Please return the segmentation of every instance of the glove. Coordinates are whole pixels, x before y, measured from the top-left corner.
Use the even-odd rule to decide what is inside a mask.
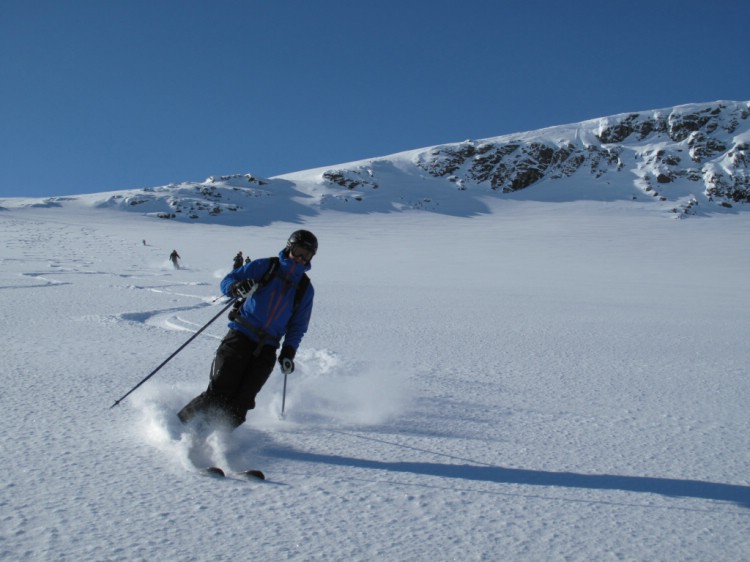
[[[255,291],[256,285],[255,281],[251,279],[246,279],[246,280],[235,282],[230,288],[229,292],[230,296],[234,297],[245,298],[250,295]]]
[[[290,373],[294,372],[295,366],[293,360],[296,352],[293,348],[289,347],[283,347],[278,359],[279,365],[280,363],[282,373],[285,375],[292,374]]]

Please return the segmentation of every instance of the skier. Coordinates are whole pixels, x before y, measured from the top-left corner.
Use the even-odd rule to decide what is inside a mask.
[[[318,248],[317,238],[308,230],[299,230],[292,233],[278,258],[259,258],[231,272],[220,282],[222,292],[227,296],[246,299],[236,318],[229,323],[229,330],[218,347],[212,364],[208,388],[184,407],[177,415],[183,424],[188,424],[194,418],[199,425],[213,427],[220,425],[232,430],[244,423],[247,412],[255,407],[255,398],[271,374],[277,359],[277,349],[282,346],[277,360],[284,375],[294,372],[294,357],[309,324],[315,292],[306,275],[311,267],[311,261]]]
[[[170,261],[172,262],[175,269],[179,269],[180,268],[179,263],[178,263],[181,258],[180,257],[176,250],[173,250],[169,257]]]
[[[238,252],[234,258],[233,267],[233,269],[237,269],[243,265],[243,256],[242,251]]]
[[[228,315],[229,320],[234,321],[239,314],[240,309],[244,305],[245,299],[243,298],[237,298],[234,302],[231,310]],[[238,269],[244,264],[250,263],[251,260],[250,256],[246,256],[243,263],[242,256],[243,258],[241,250],[234,258],[233,265],[233,269]]]

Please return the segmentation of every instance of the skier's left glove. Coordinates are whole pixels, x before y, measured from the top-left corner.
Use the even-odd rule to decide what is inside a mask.
[[[245,298],[253,294],[256,288],[256,284],[254,280],[250,279],[245,280],[236,282],[230,287],[229,291],[229,295],[233,297],[240,298]]]
[[[281,372],[285,375],[291,374],[295,370],[294,359],[297,350],[286,346],[282,348],[279,356],[278,361],[281,367]]]

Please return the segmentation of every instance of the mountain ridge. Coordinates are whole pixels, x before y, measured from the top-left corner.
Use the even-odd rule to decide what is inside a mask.
[[[374,158],[264,178],[249,173],[210,177],[202,182],[183,182],[160,186],[76,196],[2,200],[0,206],[62,206],[76,202],[100,208],[116,208],[165,219],[263,225],[278,220],[296,220],[329,209],[351,212],[395,212],[412,208],[454,215],[470,215],[487,211],[486,197],[548,201],[598,200],[603,201],[628,200],[653,201],[675,217],[747,210],[750,202],[750,101],[718,101],[621,114],[502,136],[432,146]]]

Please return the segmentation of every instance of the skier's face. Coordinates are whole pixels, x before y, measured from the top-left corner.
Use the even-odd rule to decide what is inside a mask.
[[[296,262],[300,264],[306,264],[310,262],[314,254],[309,250],[303,247],[297,245],[292,247],[289,253],[289,257]]]

